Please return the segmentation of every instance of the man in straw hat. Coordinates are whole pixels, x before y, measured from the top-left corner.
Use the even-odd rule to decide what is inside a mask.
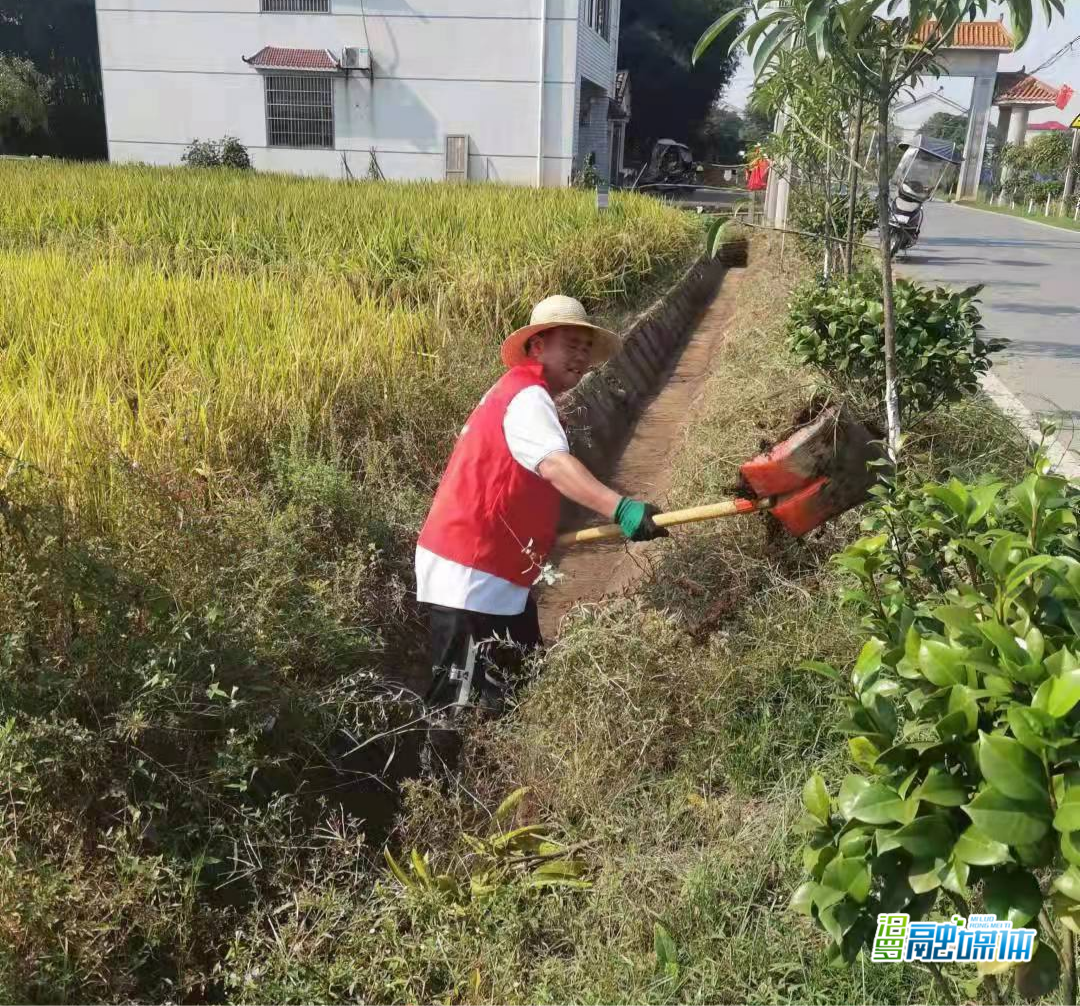
[[[429,606],[435,682],[428,699],[436,704],[448,698],[454,667],[465,668],[471,642],[509,639],[511,653],[529,652],[542,644],[537,609],[529,588],[538,581],[555,540],[561,501],[563,496],[619,524],[628,540],[645,541],[668,534],[653,522],[656,506],[622,496],[599,481],[571,453],[553,398],[574,388],[590,368],[601,365],[619,349],[618,336],[590,322],[583,305],[568,296],[553,296],[536,305],[529,325],[512,333],[502,344],[501,357],[507,371],[477,405],[459,436],[420,535],[416,551],[417,600]],[[497,653],[490,641],[478,647],[484,674],[498,692],[498,677],[486,672],[509,656],[505,646]]]

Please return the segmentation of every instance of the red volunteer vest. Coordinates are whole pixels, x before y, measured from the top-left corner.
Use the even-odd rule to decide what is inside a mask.
[[[511,455],[503,429],[504,416],[511,399],[523,389],[537,385],[547,388],[540,364],[528,363],[511,368],[486,394],[467,421],[453,451],[418,540],[420,546],[444,558],[528,588],[537,580],[540,568],[554,544],[561,499],[559,492],[541,477],[525,469]]]

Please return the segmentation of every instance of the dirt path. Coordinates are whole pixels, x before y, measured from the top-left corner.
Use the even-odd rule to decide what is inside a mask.
[[[722,341],[733,313],[734,291],[744,278],[744,271],[732,269],[725,274],[721,288],[709,303],[660,391],[649,401],[607,482],[618,491],[664,506],[670,483],[670,457],[678,447],[693,406],[709,374],[714,353]],[[560,620],[575,604],[593,602],[607,595],[618,595],[645,569],[647,543],[631,545],[617,540],[581,546],[554,555],[553,562],[565,578],[543,592],[539,600],[542,631],[548,641],[557,637]]]

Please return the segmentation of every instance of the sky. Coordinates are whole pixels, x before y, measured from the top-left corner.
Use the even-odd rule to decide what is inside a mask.
[[[1005,71],[1035,68],[1060,48],[1080,36],[1080,4],[1066,3],[1066,16],[1056,18],[1049,27],[1041,19],[1041,14],[1036,14],[1036,23],[1025,45],[1013,54],[1002,54],[998,69]],[[1057,120],[1069,124],[1080,112],[1080,40],[1070,52],[1036,75],[1053,87],[1068,83],[1076,93],[1064,112],[1053,107],[1031,112],[1030,122]],[[753,72],[744,52],[742,62],[721,99],[726,103],[740,110],[744,107],[753,83]],[[915,97],[943,86],[943,94],[966,107],[970,104],[972,82],[970,78],[927,80],[925,86],[914,89]],[[990,16],[996,20],[1000,10]]]

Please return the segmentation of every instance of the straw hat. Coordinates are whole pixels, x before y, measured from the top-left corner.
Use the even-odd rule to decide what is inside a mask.
[[[612,332],[591,323],[584,307],[577,299],[557,294],[544,300],[534,307],[529,325],[517,330],[507,337],[501,346],[501,360],[508,369],[527,360],[525,346],[529,338],[550,329],[565,326],[570,326],[590,330],[593,336],[591,366],[598,366],[615,354],[620,344],[619,337]]]

